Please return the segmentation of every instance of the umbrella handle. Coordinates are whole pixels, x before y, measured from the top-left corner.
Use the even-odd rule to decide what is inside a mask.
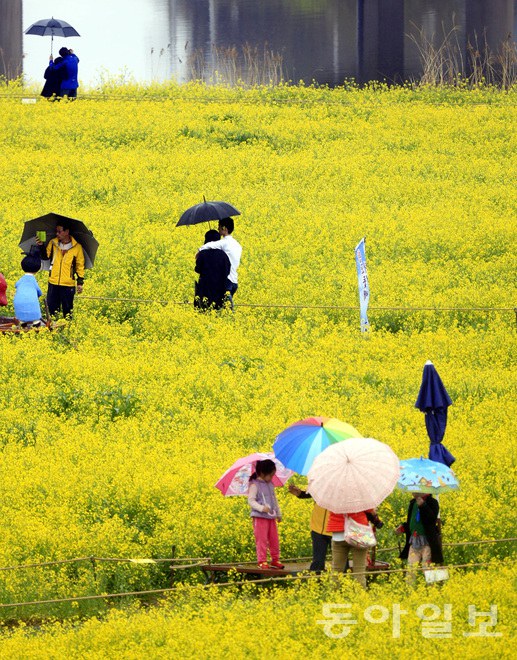
[[[271,510],[265,515],[276,518],[276,510]],[[268,505],[266,501],[265,496],[262,492],[263,505],[265,506],[269,506]]]

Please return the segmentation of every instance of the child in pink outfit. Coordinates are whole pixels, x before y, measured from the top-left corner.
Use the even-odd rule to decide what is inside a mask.
[[[258,568],[268,568],[283,569],[284,565],[280,563],[280,549],[277,525],[277,521],[281,521],[281,515],[272,480],[276,470],[275,463],[269,459],[257,461],[256,470],[250,478],[250,484],[248,494],[248,502],[250,506],[256,545]],[[268,548],[271,556],[271,563],[267,563],[267,554]]]

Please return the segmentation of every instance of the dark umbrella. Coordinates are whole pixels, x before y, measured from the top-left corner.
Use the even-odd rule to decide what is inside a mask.
[[[415,406],[425,413],[425,424],[431,443],[429,451],[429,459],[450,466],[455,460],[454,456],[441,444],[446,428],[448,407],[452,402],[443,384],[441,379],[432,362],[428,361],[424,367],[421,386]]]
[[[176,226],[190,225],[224,219],[230,216],[240,215],[240,212],[232,205],[222,201],[206,201],[204,197],[204,202],[194,205],[185,211],[180,218]]]
[[[19,246],[24,252],[28,253],[37,245],[36,240],[36,232],[41,231],[46,231],[46,243],[56,236],[55,229],[57,225],[64,221],[70,226],[70,233],[73,237],[83,248],[85,259],[85,268],[92,268],[99,244],[91,232],[83,222],[54,213],[48,213],[48,214],[25,222],[23,231]]]
[[[52,52],[54,36],[67,38],[68,37],[80,37],[79,33],[68,23],[59,19],[54,19],[53,17],[50,19],[43,19],[33,23],[30,27],[25,30],[25,34],[32,35],[47,36],[51,35],[51,54]]]

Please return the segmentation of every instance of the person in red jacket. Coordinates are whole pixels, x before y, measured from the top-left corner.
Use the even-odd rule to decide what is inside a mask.
[[[327,531],[332,532],[332,570],[341,573],[344,571],[347,564],[350,550],[352,551],[352,573],[354,578],[358,581],[361,586],[366,587],[366,569],[368,549],[355,547],[350,545],[344,541],[344,537],[345,515],[331,512],[327,526]],[[365,526],[369,525],[369,521],[368,514],[374,513],[372,511],[347,514],[350,518]]]

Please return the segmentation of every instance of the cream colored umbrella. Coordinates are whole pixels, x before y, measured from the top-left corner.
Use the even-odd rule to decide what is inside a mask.
[[[375,508],[394,490],[400,475],[400,463],[398,457],[388,445],[371,438],[351,438],[329,446],[315,458],[311,468],[308,473],[308,491],[318,505],[336,513],[354,513]]]

